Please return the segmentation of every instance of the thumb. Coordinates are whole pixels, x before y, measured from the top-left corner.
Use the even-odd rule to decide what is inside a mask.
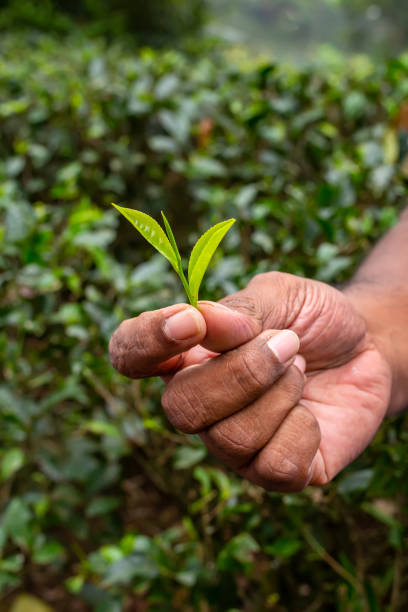
[[[299,330],[291,327],[303,304],[304,280],[292,275],[276,272],[271,272],[264,274],[256,275],[246,288],[225,298],[219,303],[208,301],[198,301],[198,308],[206,321],[207,332],[205,338],[199,343],[207,349],[216,352],[224,352],[237,347],[247,342],[266,329],[291,329],[299,335]]]
[[[208,301],[198,301],[198,309],[206,321],[207,331],[206,336],[200,344],[207,349],[219,353],[224,352],[237,347],[247,342],[259,334],[263,328],[262,323],[257,319],[253,318],[246,314],[237,310],[229,308],[220,303]]]

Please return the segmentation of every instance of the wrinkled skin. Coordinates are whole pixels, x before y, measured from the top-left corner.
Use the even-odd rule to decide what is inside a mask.
[[[274,272],[255,276],[246,289],[221,300],[224,309],[210,302],[199,302],[199,313],[190,306],[179,304],[125,321],[113,335],[110,345],[111,362],[122,373],[132,378],[161,374],[168,384],[161,401],[169,419],[182,432],[199,434],[212,453],[243,476],[269,490],[299,491],[309,484],[318,485],[325,484],[362,452],[374,436],[386,413],[390,398],[391,380],[390,367],[347,296],[326,284],[281,273]],[[293,330],[300,339],[299,353],[306,362],[306,370],[292,358],[282,364],[267,347],[267,341],[283,329]],[[165,320],[172,314],[191,309],[197,324],[196,333],[181,342],[165,335]]]

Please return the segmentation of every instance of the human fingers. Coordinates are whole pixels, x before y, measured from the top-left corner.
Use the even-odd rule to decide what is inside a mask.
[[[202,344],[205,348],[218,353],[224,352],[237,347],[247,342],[259,334],[263,330],[263,326],[257,315],[252,316],[246,312],[231,308],[219,302],[203,301],[198,301],[198,308],[200,312],[206,320],[207,332]]]
[[[309,372],[331,367],[338,367],[360,352],[365,341],[366,325],[353,309],[348,298],[339,291],[324,283],[279,272],[270,272],[254,276],[246,288],[222,299],[220,303],[199,302],[198,307],[206,320],[207,332],[202,344],[207,349],[218,352],[222,352],[238,346],[258,334],[264,329],[289,329],[294,331],[301,340],[301,353],[306,358]]]
[[[288,330],[279,331],[267,330],[249,342],[236,349],[227,352],[197,365],[193,365],[177,372],[170,381],[162,397],[162,405],[169,419],[175,427],[186,433],[197,433],[226,417],[240,410],[250,404],[267,391],[286,370],[292,362],[299,349],[299,340],[295,333]]]
[[[110,341],[109,348],[110,358],[113,365],[119,372],[130,378],[140,378],[153,375],[168,374],[176,370],[182,363],[182,353],[200,343],[206,333],[206,321],[196,308],[185,304],[177,304],[172,306],[158,310],[145,312],[137,317],[123,321],[113,335]]]
[[[223,352],[241,345],[257,335],[264,329],[290,329],[301,307],[304,290],[304,279],[294,276],[277,272],[255,275],[245,289],[224,298],[220,302],[198,301],[198,308],[206,320],[207,332],[202,344],[207,349],[218,352]]]
[[[233,469],[237,470],[247,466],[254,457],[268,442],[273,436],[294,406],[298,404],[301,397],[304,385],[304,359],[296,358],[297,365],[290,366],[277,382],[252,404],[211,426],[199,434],[210,452]]]
[[[309,484],[313,474],[313,461],[318,451],[321,439],[320,427],[314,415],[305,407],[299,404],[290,411],[268,443],[264,447],[255,457],[251,463],[238,471],[243,477],[268,490],[284,492],[299,492]]]

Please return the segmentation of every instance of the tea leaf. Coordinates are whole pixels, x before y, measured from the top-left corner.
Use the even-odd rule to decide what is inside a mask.
[[[150,216],[137,210],[121,207],[115,204],[112,204],[127,220],[131,222],[134,226],[149,243],[170,262],[174,269],[178,272],[179,268],[177,256],[172,247],[165,233],[158,223]]]
[[[148,215],[139,211],[122,207],[112,204],[121,214],[131,222],[147,241],[151,244],[171,263],[181,280],[189,300],[193,306],[197,306],[198,292],[203,276],[216,249],[226,233],[235,221],[235,219],[230,219],[217,224],[211,228],[200,237],[193,249],[190,257],[188,274],[190,278],[188,282],[183,270],[181,256],[173,233],[169,223],[163,211],[161,212],[167,235],[156,221]]]
[[[186,278],[183,270],[181,258],[174,236],[169,223],[163,211],[161,211],[162,216],[168,238],[175,254],[177,261],[178,265],[177,272],[182,282],[187,295],[189,300],[192,305],[196,306],[192,297],[187,279]]]
[[[205,272],[216,249],[225,235],[234,223],[236,219],[229,219],[215,225],[203,234],[199,239],[192,250],[189,262],[188,271],[189,286],[194,302],[196,303],[200,286]]]
[[[180,268],[181,266],[181,258],[175,239],[174,235],[172,231],[169,223],[163,211],[161,211],[161,213],[165,227],[167,235],[176,257],[179,265]]]

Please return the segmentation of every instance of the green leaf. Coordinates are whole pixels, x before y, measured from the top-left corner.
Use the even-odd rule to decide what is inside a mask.
[[[27,505],[22,499],[16,497],[10,501],[3,515],[2,522],[4,529],[7,534],[16,545],[25,549],[28,549],[33,535],[31,525],[32,514]]]
[[[211,490],[211,477],[207,469],[200,466],[195,468],[193,474],[194,478],[200,482],[201,486],[201,496],[205,496],[209,494]]]
[[[192,446],[180,446],[175,452],[173,458],[173,465],[175,469],[187,469],[195,465],[204,459],[207,453],[207,450],[205,446],[194,447]]]
[[[217,568],[224,571],[231,570],[235,570],[236,566],[236,562],[245,566],[250,564],[254,561],[254,556],[260,549],[259,545],[252,535],[246,532],[242,532],[228,541],[228,542],[220,552],[217,559]]]
[[[120,433],[118,429],[114,424],[99,420],[91,420],[93,421],[88,421],[83,425],[83,429],[92,433],[96,435],[104,435],[112,437],[119,437]]]
[[[178,261],[174,251],[165,233],[158,223],[150,216],[137,210],[125,208],[112,203],[112,204],[141,234],[150,244],[170,262],[174,269],[178,272]]]
[[[114,563],[119,560],[123,558],[123,553],[118,546],[111,545],[107,545],[100,548],[100,553],[103,559],[108,563]]]
[[[266,545],[264,549],[268,554],[286,559],[292,557],[302,546],[302,541],[296,538],[288,537],[282,537],[277,539],[270,545]]]
[[[155,560],[149,558],[142,554],[134,554],[118,560],[111,564],[102,583],[103,586],[110,587],[117,585],[126,585],[137,579],[146,580],[150,580],[154,578],[158,575],[158,568]]]
[[[221,499],[225,500],[231,498],[231,482],[227,474],[223,471],[216,468],[210,468],[212,478],[218,488],[220,492]]]
[[[74,594],[78,594],[81,590],[83,586],[84,582],[84,577],[82,576],[72,576],[65,581],[65,585],[69,592],[73,593]]]
[[[213,226],[201,236],[195,245],[191,253],[188,269],[188,275],[190,291],[194,300],[194,304],[197,302],[199,289],[205,272],[216,249],[225,235],[234,223],[236,219],[229,219]]]
[[[352,493],[356,491],[363,491],[367,489],[373,477],[374,473],[374,469],[364,469],[352,473],[340,479],[337,487],[338,491],[341,495],[346,495]]]
[[[235,219],[230,219],[217,224],[204,233],[194,247],[190,257],[188,274],[189,278],[189,283],[184,275],[180,253],[174,236],[169,223],[163,211],[162,216],[167,235],[156,221],[148,215],[137,210],[125,208],[112,204],[126,218],[131,222],[147,241],[151,244],[171,263],[181,280],[189,300],[193,306],[197,306],[198,294],[202,279],[212,257],[222,239],[235,221]]]
[[[180,268],[181,265],[181,258],[175,239],[174,235],[172,231],[169,223],[163,211],[161,211],[161,213],[165,227],[168,238],[172,247],[177,260]]]
[[[58,541],[54,540],[49,540],[43,544],[34,551],[33,558],[34,561],[39,564],[50,564],[62,559],[64,557],[65,549]]]
[[[189,300],[191,304],[196,305],[193,300],[188,283],[183,270],[181,258],[173,233],[166,217],[163,211],[161,211],[162,216],[166,231],[167,234],[177,260],[178,264],[177,272],[182,282],[187,295]]]
[[[19,573],[24,564],[25,559],[23,554],[17,553],[5,558],[1,559],[0,564],[0,568],[2,572],[8,572],[15,573]]]
[[[2,460],[0,470],[0,475],[2,482],[10,477],[21,468],[24,464],[25,459],[24,454],[19,448],[13,448],[6,452]]]
[[[119,500],[114,497],[96,497],[90,501],[86,510],[86,516],[91,517],[106,515],[116,509],[119,505]]]

